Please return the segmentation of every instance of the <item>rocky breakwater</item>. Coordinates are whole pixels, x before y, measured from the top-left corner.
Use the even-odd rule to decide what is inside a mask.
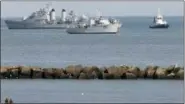
[[[1,74],[1,79],[176,79],[183,80],[184,78],[184,67],[175,67],[175,65],[171,65],[171,66],[165,68],[157,66],[147,66],[146,68],[142,69],[138,67],[134,66],[128,66],[124,65],[122,66],[118,66],[102,67],[100,68],[96,66],[89,66],[75,65],[71,65],[64,68],[45,68],[30,66],[1,66],[1,71],[0,76]]]

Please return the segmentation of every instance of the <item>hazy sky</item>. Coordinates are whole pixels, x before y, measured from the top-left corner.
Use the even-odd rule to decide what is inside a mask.
[[[90,15],[95,15],[97,9],[100,10],[103,16],[153,16],[157,14],[157,9],[159,8],[161,9],[161,13],[165,16],[183,16],[183,2],[177,1],[147,1],[149,2],[143,1],[137,1],[139,2],[133,1],[100,1],[85,1],[87,2],[81,1],[76,1],[78,2],[70,1],[71,2],[63,1],[54,1],[52,2],[51,2],[56,11],[56,15],[59,16],[60,16],[61,12],[61,9],[65,8],[67,11],[72,10],[73,10],[78,14],[82,14],[82,13]],[[9,1],[3,1],[1,4],[2,7],[1,14],[2,17],[20,17],[29,15],[33,12],[45,6],[46,3],[48,3],[47,1],[45,2],[40,2],[42,1],[36,2],[25,2],[21,1],[17,2]]]

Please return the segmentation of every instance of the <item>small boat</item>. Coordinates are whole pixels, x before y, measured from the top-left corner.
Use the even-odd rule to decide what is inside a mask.
[[[160,9],[158,9],[158,14],[155,18],[154,16],[153,24],[148,27],[151,28],[168,28],[169,26],[170,25],[166,22],[168,21],[165,21],[163,17],[160,13]]]

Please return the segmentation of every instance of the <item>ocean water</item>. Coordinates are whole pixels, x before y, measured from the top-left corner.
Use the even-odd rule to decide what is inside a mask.
[[[5,23],[1,20],[1,65],[28,65],[46,67],[65,67],[72,64],[93,65],[99,66],[124,65],[135,65],[143,68],[147,65],[157,65],[165,67],[173,64],[177,64],[183,67],[183,17],[168,17],[164,18],[170,23],[170,28],[166,29],[148,29],[153,20],[153,17],[118,17],[123,24],[121,28],[120,33],[112,35],[108,34],[101,35],[99,34],[68,34],[63,30],[8,30]],[[137,103],[148,102],[155,103],[159,102],[168,103],[183,102],[183,81],[171,80],[111,80],[107,81],[103,80],[1,80],[1,97],[2,101],[6,97],[11,97],[16,102],[38,102],[57,102],[112,102]],[[84,95],[80,94],[84,92]]]
[[[2,101],[7,97],[11,97],[14,102],[21,103],[93,103],[148,103],[184,103],[183,97],[184,99],[183,92],[184,92],[183,88],[184,82],[179,80],[1,80],[1,97]]]
[[[1,31],[1,65],[29,65],[49,67],[65,67],[72,64],[92,65],[103,66],[120,65],[124,64],[129,65],[136,65],[142,67],[150,64],[162,66],[168,66],[174,64],[183,65],[183,17],[166,17],[166,19],[170,25],[170,29],[149,29],[149,25],[152,23],[153,17],[119,17],[118,19],[122,22],[123,26],[120,31],[120,33],[112,35],[104,34],[68,34],[63,30],[8,30],[5,23],[2,22]]]

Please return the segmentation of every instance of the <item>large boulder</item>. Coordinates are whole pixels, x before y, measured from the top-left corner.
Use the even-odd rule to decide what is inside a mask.
[[[176,73],[176,77],[179,79],[184,79],[184,69],[182,68]]]
[[[122,76],[124,72],[125,74],[129,68],[130,67],[124,66],[111,66],[107,68],[109,75],[110,73],[109,78],[112,77],[114,78],[112,79],[121,79],[124,77]]]
[[[1,78],[7,78],[5,79],[10,78],[11,78],[11,79],[16,77],[17,76],[13,73],[12,69],[7,69],[6,72],[1,73]]]
[[[29,74],[30,78],[34,78],[39,79],[37,78],[42,78],[41,73],[43,72],[42,68],[38,67],[30,67],[30,71],[29,69],[30,75]],[[18,73],[21,73],[22,75],[22,71],[18,69]]]
[[[125,65],[120,66],[116,67],[118,68],[118,73],[123,74],[121,73],[126,73],[129,69],[129,67]]]
[[[129,68],[129,66],[124,65],[120,65],[122,66],[118,66],[123,70],[128,70]]]
[[[145,74],[145,70],[141,70],[140,69],[138,78],[144,78]]]
[[[62,73],[63,73],[63,69],[59,68],[52,68],[52,78],[54,79],[58,79],[63,78]]]
[[[114,75],[110,73],[103,73],[103,79],[114,79]]]
[[[118,73],[119,70],[118,69],[116,66],[112,66],[105,68],[109,71],[107,72],[110,73],[114,74]]]
[[[83,67],[83,72],[88,73],[92,73],[93,71],[98,72],[100,72],[100,69],[96,66],[85,66],[87,67]]]
[[[175,65],[170,65],[170,66],[166,68],[166,75],[167,75],[173,72],[175,68]]]
[[[41,74],[41,77],[45,79],[52,79],[53,78],[52,74],[53,76],[53,72],[52,68],[44,68],[41,70],[43,70]]]
[[[68,66],[65,68],[66,72],[71,74],[75,77],[78,78],[79,77],[81,72],[83,72],[83,66],[81,65],[72,65]]]
[[[111,66],[107,68],[109,75],[109,79],[111,76],[111,74],[113,78],[111,79],[120,79],[121,77],[120,78],[121,74],[120,71],[121,71],[118,67],[114,66]],[[108,78],[108,77],[107,76],[107,78]]]
[[[1,73],[3,73],[7,72],[8,71],[6,70],[11,68],[6,66],[1,66],[1,70],[0,68]]]
[[[166,76],[168,80],[169,79],[175,79],[176,76],[175,73],[171,72],[173,73],[171,73]]]
[[[127,79],[127,74],[125,73],[121,73],[123,74],[119,77],[122,79]]]
[[[173,71],[175,74],[181,69],[183,68],[179,67],[175,67]]]
[[[62,68],[61,78],[64,79],[68,79],[68,78],[72,79],[76,79],[76,77],[75,77],[69,73],[67,73],[67,71],[63,69]]]
[[[86,73],[89,79],[98,79],[101,73],[100,69],[98,67],[94,66],[89,66],[82,68],[84,69],[83,72]]]
[[[126,79],[137,79],[137,76],[135,74],[127,72],[126,75]]]
[[[41,68],[37,67],[25,66],[19,66],[16,71],[17,72],[19,77],[22,78],[28,78],[35,77],[35,71],[37,73],[41,72]],[[19,76],[19,74],[20,74],[20,75]]]
[[[98,78],[98,73],[95,71],[94,71],[90,74],[92,75],[88,78],[93,79],[98,79],[99,77]]]
[[[92,75],[94,76],[94,80],[95,79],[99,78],[97,79],[103,79],[103,76],[102,71],[104,71],[99,68],[95,66],[92,66],[91,69],[93,70]]]
[[[165,68],[159,68],[161,67],[157,68],[156,73],[157,78],[160,79],[165,79],[166,77],[166,73],[164,72],[166,72]]]
[[[104,68],[101,68],[103,74],[104,73],[109,73],[108,69],[106,67],[102,67]]]
[[[137,77],[141,76],[140,75],[140,68],[139,67],[131,66],[132,67],[128,67],[130,68],[126,71],[133,74]]]
[[[182,75],[184,69],[181,67],[177,67],[176,65],[173,65],[169,66],[167,69],[166,67],[166,72],[165,72],[167,76],[168,79],[183,79],[183,75],[182,77],[183,73]]]
[[[81,71],[79,78],[80,79],[88,79],[88,77],[86,73],[82,72]]]
[[[147,66],[145,70],[146,78],[151,78],[155,79],[156,75],[155,74],[158,67],[159,66]]]
[[[102,79],[113,79],[114,77],[114,75],[108,71],[108,68],[104,67],[100,68],[102,71]]]

